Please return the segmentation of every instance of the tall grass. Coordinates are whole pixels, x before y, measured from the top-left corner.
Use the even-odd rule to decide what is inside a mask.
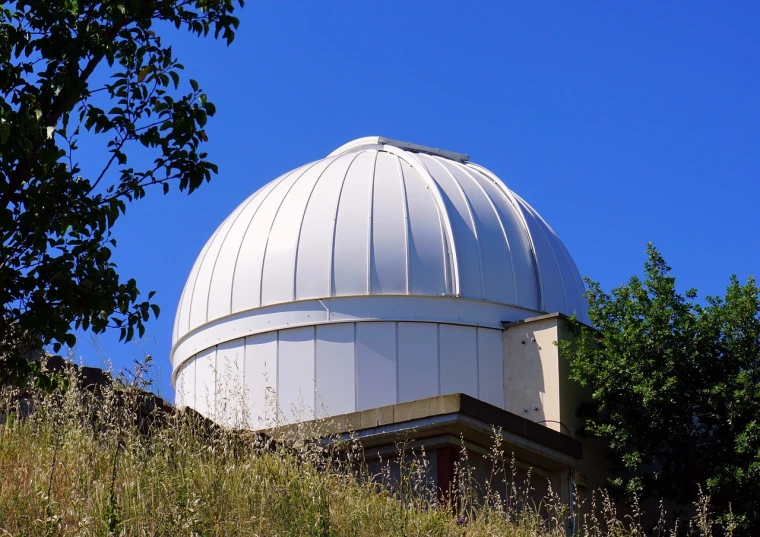
[[[463,449],[450,496],[443,502],[431,482],[426,453],[401,443],[395,462],[386,461],[378,475],[370,474],[359,445],[353,441],[330,445],[309,441],[310,434],[286,443],[273,444],[260,435],[211,426],[188,413],[156,414],[147,422],[136,422],[140,400],[139,383],[106,386],[94,395],[71,379],[67,389],[50,394],[29,391],[34,412],[22,419],[16,417],[20,400],[6,389],[0,413],[8,418],[0,428],[0,535],[45,536],[69,535],[274,536],[424,536],[514,536],[557,537],[567,535],[569,512],[552,492],[538,505],[530,499],[530,484],[517,484],[515,464],[501,446],[498,434],[488,458],[494,469],[489,484],[475,483],[468,457],[474,456]],[[597,537],[644,535],[634,516],[620,520],[608,495],[596,496],[591,516],[573,519],[578,532]],[[713,528],[707,498],[688,529],[695,535],[710,536]],[[658,535],[672,535],[672,529],[661,527]]]

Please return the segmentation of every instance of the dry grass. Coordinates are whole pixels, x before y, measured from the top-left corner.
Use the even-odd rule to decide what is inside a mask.
[[[180,414],[154,423],[148,435],[140,433],[134,425],[135,389],[107,387],[98,399],[71,384],[66,392],[34,397],[34,413],[25,419],[9,419],[0,429],[0,535],[37,535],[224,536],[234,535],[479,536],[515,536],[556,537],[567,535],[568,512],[552,493],[539,507],[529,500],[529,493],[514,482],[515,471],[496,440],[490,457],[497,482],[503,483],[506,494],[480,488],[472,479],[465,451],[457,470],[456,511],[447,503],[438,502],[431,482],[424,453],[405,460],[398,479],[391,479],[390,464],[377,477],[369,474],[356,443],[330,449],[303,441],[273,449],[256,437],[218,428],[210,432]],[[574,521],[580,532],[593,536],[622,536],[644,535],[632,516],[620,521],[609,498],[601,494],[595,502],[595,515]],[[707,499],[692,524],[694,535],[712,535]],[[658,535],[673,534],[663,527]]]

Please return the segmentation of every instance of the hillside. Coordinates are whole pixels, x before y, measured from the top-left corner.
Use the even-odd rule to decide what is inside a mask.
[[[6,389],[2,404],[6,419],[0,430],[0,535],[261,535],[483,536],[491,535],[550,537],[566,535],[567,514],[551,496],[538,506],[529,501],[529,492],[513,481],[514,470],[495,448],[491,456],[495,472],[501,472],[502,491],[480,490],[468,477],[467,461],[458,467],[453,501],[440,501],[426,479],[426,461],[422,452],[407,458],[400,470],[387,464],[382,476],[370,476],[362,461],[361,449],[349,443],[327,449],[304,441],[276,443],[261,435],[224,430],[193,414],[155,407],[151,414],[139,414],[145,398],[139,389],[114,382],[87,389],[72,376],[67,390],[45,395],[31,390],[27,406],[35,411],[23,419],[18,417],[18,400]],[[596,516],[577,520],[578,528],[589,535],[642,535],[632,520],[617,522],[613,507],[599,495]],[[707,515],[693,519],[693,535],[711,535]]]

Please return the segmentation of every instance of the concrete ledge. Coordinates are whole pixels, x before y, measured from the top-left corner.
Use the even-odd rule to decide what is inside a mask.
[[[301,434],[305,431],[313,431],[313,436],[347,438],[356,437],[366,448],[388,445],[405,438],[424,443],[425,438],[447,434],[487,448],[493,443],[493,429],[500,430],[505,444],[505,451],[514,453],[522,459],[547,468],[574,466],[583,455],[583,444],[576,439],[462,393],[429,398],[284,426],[266,432],[271,436],[284,439]]]

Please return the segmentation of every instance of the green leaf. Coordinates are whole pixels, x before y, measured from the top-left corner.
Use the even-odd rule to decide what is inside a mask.
[[[11,124],[3,119],[4,120],[0,120],[0,144],[5,144],[10,136],[11,130]]]
[[[152,72],[154,71],[154,67],[151,65],[147,65],[140,70],[138,74],[137,81],[138,82],[143,82],[148,75]]]

